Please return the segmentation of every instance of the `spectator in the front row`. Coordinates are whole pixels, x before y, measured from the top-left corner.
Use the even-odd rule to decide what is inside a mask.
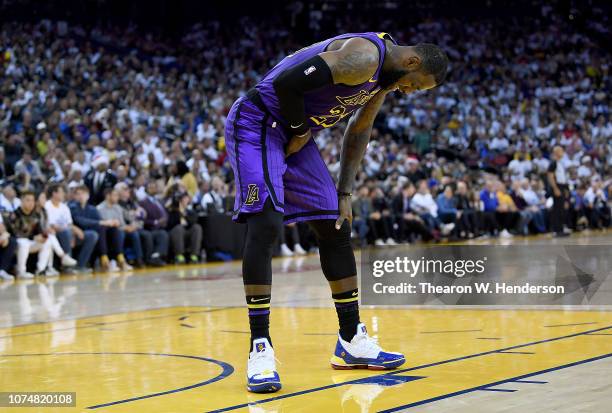
[[[497,198],[499,204],[497,210],[497,219],[502,229],[500,236],[508,238],[513,236],[512,232],[515,232],[520,220],[520,216],[518,209],[511,196],[507,192],[506,186],[501,182],[497,182]]]
[[[168,256],[168,235],[166,229],[168,222],[168,214],[163,204],[156,197],[158,190],[158,184],[154,181],[150,181],[146,187],[146,197],[140,201],[140,205],[145,211],[144,224],[144,228],[149,231],[154,235],[154,240],[158,238],[159,242],[154,242],[154,251],[159,253],[162,258]]]
[[[534,189],[531,187],[529,179],[523,179],[520,184],[519,192],[526,205],[526,209],[530,211],[533,217],[532,219],[533,225],[538,233],[546,233],[546,218],[544,214],[543,208],[545,204],[545,200],[540,198]]]
[[[122,182],[116,185],[116,189],[119,194],[119,205],[123,208],[125,220],[129,226],[134,226],[142,244],[142,256],[146,264],[156,266],[160,266],[166,263],[161,259],[167,255],[168,243],[168,233],[164,230],[149,230],[144,228],[146,213],[145,209],[136,202],[134,195],[126,183]]]
[[[392,237],[393,231],[393,223],[390,206],[381,188],[377,187],[372,190],[372,206],[375,212],[375,216],[372,220],[379,238],[384,242],[377,244],[381,245],[398,245]]]
[[[12,263],[17,247],[17,243],[14,237],[11,237],[10,233],[6,229],[3,223],[2,213],[0,216],[0,280],[9,281],[14,279],[8,272]]]
[[[445,235],[449,234],[454,228],[455,224],[453,223],[443,224],[438,217],[438,206],[432,196],[428,184],[427,180],[421,180],[418,185],[418,190],[411,199],[411,206],[412,210],[417,213],[426,224],[430,230],[441,230],[442,234]]]
[[[65,190],[61,184],[51,184],[48,189],[48,199],[44,206],[47,217],[47,223],[50,229],[54,231],[57,238],[62,248],[67,254],[65,257],[69,257],[72,253],[72,247],[73,237],[76,246],[80,246],[79,254],[77,258],[77,265],[76,272],[87,273],[92,272],[88,265],[89,261],[98,239],[98,233],[89,229],[84,231],[73,223],[72,216],[69,208],[65,202]],[[63,266],[66,263],[62,262]],[[62,259],[67,260],[67,258]]]
[[[113,252],[117,257],[121,256],[125,261],[122,251],[123,242],[120,233],[117,229],[119,222],[112,220],[103,220],[96,208],[88,203],[89,197],[89,190],[87,186],[83,185],[75,188],[75,199],[69,204],[73,220],[78,227],[84,230],[92,230],[97,232],[99,237],[97,246],[100,254],[100,266],[103,271],[111,270],[109,252]]]
[[[124,217],[124,211],[118,203],[119,199],[118,191],[113,188],[106,190],[105,196],[105,200],[96,207],[102,219],[106,221],[112,222],[116,225],[106,230],[110,233],[116,232],[118,235],[113,235],[118,241],[118,248],[116,252],[117,263],[122,270],[131,270],[132,268],[127,262],[125,255],[125,241],[128,237],[135,253],[135,262],[138,267],[143,266],[142,253],[142,249],[136,226],[127,224]]]
[[[458,225],[457,230],[465,233],[465,228],[461,228],[460,221],[462,211],[457,209],[456,203],[456,199],[454,196],[452,185],[446,185],[443,192],[439,193],[436,199],[436,201],[438,208],[438,215],[441,221],[446,224],[451,223]]]
[[[172,248],[175,255],[175,262],[181,264],[187,262],[185,257],[189,252],[189,261],[196,264],[199,260],[199,255],[202,243],[202,228],[197,222],[197,216],[194,211],[190,208],[191,198],[187,192],[173,194],[168,220],[168,229],[170,232],[170,236]]]
[[[480,230],[479,217],[479,212],[474,208],[467,185],[464,181],[459,181],[457,184],[457,189],[455,193],[455,204],[457,209],[461,211],[461,224],[467,232],[466,236],[469,238],[473,238],[474,236],[479,235]],[[460,236],[462,231],[460,228]]]
[[[493,180],[487,180],[484,188],[480,191],[479,200],[481,204],[481,208],[483,220],[483,228],[485,231],[489,231],[490,235],[496,236],[498,232],[497,216],[496,216],[499,205],[499,201],[495,189],[495,184]]]
[[[602,186],[601,178],[598,175],[591,178],[591,184],[584,194],[584,203],[586,215],[592,228],[599,229],[607,228],[610,224],[610,208],[607,203],[607,195]]]
[[[4,220],[9,230],[17,239],[17,278],[28,279],[33,278],[33,274],[28,272],[26,266],[29,254],[34,253],[38,253],[38,258],[36,268],[36,274],[41,275],[46,272],[52,267],[50,263],[52,251],[51,237],[43,231],[45,225],[43,212],[36,209],[36,198],[34,193],[30,191],[24,191],[21,195],[21,206],[15,211],[5,216]],[[57,275],[52,274],[50,270],[48,275]]]
[[[426,242],[434,239],[433,233],[429,230],[420,217],[413,213],[410,206],[411,199],[415,192],[415,188],[413,183],[408,181],[402,188],[401,192],[393,199],[392,204],[393,212],[398,222],[398,233],[397,237],[399,242],[410,241],[410,237],[413,234],[420,235],[421,239]]]

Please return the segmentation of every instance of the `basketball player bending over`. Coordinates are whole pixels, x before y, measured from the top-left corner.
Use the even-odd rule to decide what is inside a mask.
[[[274,392],[281,388],[269,332],[272,251],[285,222],[308,221],[318,240],[322,270],[329,283],[339,320],[339,335],[331,363],[334,368],[394,369],[406,361],[402,354],[384,351],[368,334],[359,317],[357,276],[355,259],[350,240],[352,215],[351,206],[351,192],[356,174],[367,147],[374,119],[387,93],[397,90],[407,93],[434,88],[442,82],[447,70],[447,57],[439,47],[429,44],[401,47],[387,33],[350,33],[316,43],[284,58],[244,97],[239,98],[232,106],[226,122],[226,147],[234,171],[237,191],[234,220],[247,223],[248,229],[243,260],[243,275],[251,332],[251,345],[247,373],[247,388],[253,392]],[[341,170],[337,189],[312,137],[314,132],[334,125],[352,113],[342,143]]]

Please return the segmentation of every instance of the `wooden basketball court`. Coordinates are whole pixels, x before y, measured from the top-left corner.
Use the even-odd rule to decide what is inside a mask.
[[[336,340],[337,322],[325,280],[320,271],[317,256],[274,260],[272,332],[283,388],[278,394],[256,395],[246,392],[245,373],[249,334],[238,262],[154,269],[124,273],[65,277],[55,280],[0,284],[0,391],[76,391],[77,408],[22,408],[18,411],[181,412],[235,411],[240,412],[378,412],[406,411],[457,412],[516,412],[520,411],[601,412],[609,410],[612,399],[612,306],[572,307],[471,307],[451,306],[362,308],[362,319],[385,348],[406,353],[407,363],[395,372],[335,371],[328,364]],[[577,243],[612,244],[610,234],[576,235],[562,242]],[[536,247],[553,241],[546,237],[513,240]],[[612,290],[609,284],[601,287],[612,305]]]

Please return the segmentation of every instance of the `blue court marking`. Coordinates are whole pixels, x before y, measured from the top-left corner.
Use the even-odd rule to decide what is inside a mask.
[[[507,389],[489,388],[482,388],[478,390],[480,391],[484,391],[501,392],[515,392],[519,390],[513,389]]]
[[[504,354],[535,354],[534,352],[530,352],[512,351],[500,351],[497,353]]]
[[[515,380],[512,382],[516,383],[520,383],[537,384],[546,384],[549,382],[545,381],[527,380]]]
[[[515,382],[517,380],[567,368],[586,363],[604,359],[608,357],[612,357],[612,353],[603,355],[563,365],[543,370],[530,373],[512,378],[499,381],[451,393],[420,401],[377,412],[380,413],[388,413],[434,402],[440,400],[484,389],[489,387],[507,383]]]
[[[548,325],[543,327],[558,327],[573,326],[586,325],[597,324],[597,322],[584,322],[582,323],[563,324],[553,325]]]
[[[508,347],[450,359],[408,368],[395,370],[387,373],[380,374],[377,376],[391,376],[406,372],[459,361],[496,353],[500,351],[511,350],[524,347],[575,337],[612,328],[612,325],[600,328],[548,339]],[[235,410],[247,407],[301,395],[325,390],[341,386],[353,384],[362,379],[356,379],[349,381],[322,386],[295,392],[272,397],[253,402],[234,405],[215,410],[208,411],[208,413],[217,413]],[[451,397],[455,394],[445,396],[440,398]],[[479,387],[488,387],[492,384],[490,384]],[[475,388],[468,391],[472,391],[479,388]],[[528,377],[531,375],[527,375],[523,377]],[[604,357],[612,355],[610,354]]]
[[[202,357],[186,355],[159,353],[131,352],[75,352],[73,353],[44,353],[22,354],[16,354],[0,355],[0,357],[18,357],[41,356],[85,355],[135,355],[156,356],[175,357],[193,359],[207,362],[215,364],[222,368],[222,372],[218,375],[210,379],[191,385],[162,392],[154,393],[122,400],[95,405],[86,407],[89,409],[94,409],[155,397],[180,392],[191,389],[204,386],[221,380],[226,378],[234,372],[234,368],[228,363],[213,359]]]
[[[380,375],[378,376],[373,376],[364,378],[359,380],[354,384],[374,384],[382,386],[387,387],[393,386],[421,379],[426,378],[426,376],[390,376]]]

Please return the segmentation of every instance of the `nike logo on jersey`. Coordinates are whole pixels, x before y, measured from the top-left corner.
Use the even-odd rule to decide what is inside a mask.
[[[369,79],[368,82],[371,83],[376,83],[377,81],[377,79],[373,79],[373,77]]]
[[[292,125],[289,126],[293,129],[296,129],[302,126],[303,124],[304,123],[300,123],[300,124],[296,126]]]

